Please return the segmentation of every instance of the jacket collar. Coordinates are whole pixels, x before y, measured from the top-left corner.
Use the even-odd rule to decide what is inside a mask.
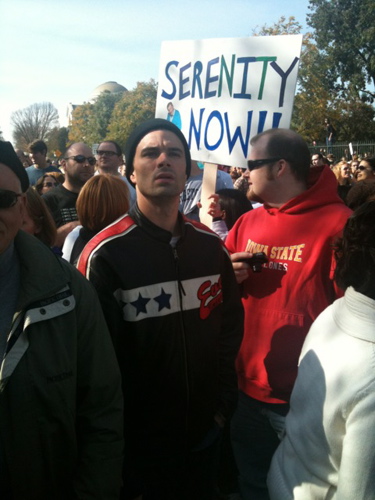
[[[345,333],[353,337],[375,343],[375,331],[374,327],[375,323],[375,300],[372,299],[358,292],[353,287],[348,287],[343,298],[335,302],[336,306],[334,310],[335,314],[336,322]]]
[[[21,278],[20,289],[20,293],[17,306],[18,311],[23,309],[32,302],[37,301],[51,294],[55,293],[67,285],[67,280],[61,264],[58,257],[53,254],[51,249],[34,237],[20,230],[15,239],[15,247],[20,264]]]
[[[164,229],[156,225],[147,218],[140,210],[136,202],[129,211],[130,216],[142,230],[143,230],[150,236],[164,242],[169,244],[173,236],[171,232]],[[180,212],[178,212],[178,223],[180,227],[180,231],[181,237],[185,235],[185,228],[184,219]]]

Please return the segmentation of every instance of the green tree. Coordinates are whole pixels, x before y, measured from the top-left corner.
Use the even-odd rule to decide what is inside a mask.
[[[142,122],[155,116],[157,89],[157,83],[152,79],[148,82],[138,82],[136,88],[124,94],[121,99],[116,105],[114,109],[108,131],[107,139],[111,139],[116,141],[123,147],[131,131]]]
[[[375,81],[375,8],[373,0],[310,0],[309,8],[311,12],[308,16],[308,23],[314,30],[314,35],[318,48],[327,60],[327,75],[331,91],[339,92],[343,98],[347,98],[347,94],[355,92],[360,96],[373,102],[375,95],[374,91]]]
[[[51,129],[56,125],[58,118],[58,114],[57,110],[51,102],[43,102],[41,103],[35,103],[26,108],[13,112],[11,116],[11,123],[13,126],[13,137],[16,147],[20,149],[27,150],[28,144],[37,139],[45,140]]]
[[[69,133],[68,138],[70,143],[79,142],[85,142],[87,137],[89,136],[89,119],[93,111],[93,104],[84,102],[82,105],[77,106],[73,111],[72,114],[71,122],[69,126]]]
[[[277,22],[270,26],[264,25],[262,27],[256,26],[252,31],[252,36],[270,36],[285,35],[300,34],[302,29],[302,25],[297,21],[294,16],[290,16],[287,20],[285,16],[282,16]]]
[[[66,127],[54,127],[49,133],[47,137],[47,141],[48,149],[51,153],[57,156],[60,156],[59,153],[64,153],[67,147],[69,139],[68,140],[69,129]]]
[[[124,94],[120,93],[111,93],[108,91],[103,91],[96,100],[93,106],[92,112],[88,119],[88,133],[87,140],[88,144],[99,143],[106,137],[114,108]]]
[[[115,105],[119,102],[123,95],[122,93],[112,93],[108,91],[103,91],[96,99],[94,103],[85,103],[74,110],[72,114],[72,120],[69,135],[70,141],[74,142],[83,141],[90,145],[101,142],[106,137]]]

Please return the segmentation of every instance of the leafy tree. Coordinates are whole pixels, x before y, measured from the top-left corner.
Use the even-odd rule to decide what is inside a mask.
[[[308,16],[308,23],[314,30],[314,35],[318,48],[328,61],[328,69],[327,73],[330,89],[340,93],[342,97],[346,98],[348,92],[354,92],[373,103],[375,93],[368,85],[375,86],[375,8],[373,0],[310,0],[309,8],[311,12]]]
[[[49,133],[47,137],[47,143],[49,151],[59,157],[59,152],[63,154],[67,147],[68,143],[68,137],[69,131],[67,127],[54,127]]]
[[[96,100],[93,107],[92,114],[89,116],[88,123],[89,134],[87,140],[89,144],[98,143],[102,141],[106,136],[108,132],[108,127],[110,123],[113,111],[116,105],[120,100],[124,94],[120,93],[111,93],[108,91],[103,91]]]
[[[41,103],[35,103],[26,108],[13,112],[11,116],[11,122],[14,128],[13,134],[13,138],[17,148],[26,150],[29,143],[37,139],[45,140],[49,132],[57,122],[58,118],[58,112],[51,102],[43,102]]]
[[[68,137],[70,143],[79,142],[85,142],[90,133],[89,128],[89,119],[93,111],[93,104],[89,103],[84,103],[78,106],[73,110],[72,115],[71,123],[69,127],[69,133]]]
[[[123,147],[131,131],[142,122],[155,116],[157,89],[157,83],[152,79],[148,82],[138,82],[136,88],[124,94],[119,102],[116,104],[108,130],[107,139],[111,139],[116,141]]]
[[[270,26],[265,25],[261,27],[257,26],[252,31],[252,36],[270,36],[285,35],[300,34],[302,29],[302,25],[297,21],[294,16],[290,16],[288,20],[283,15],[277,22]]]
[[[106,136],[113,111],[117,102],[119,102],[123,95],[122,93],[111,93],[108,91],[103,91],[97,98],[94,103],[85,103],[74,110],[72,116],[72,121],[69,134],[70,141],[75,142],[83,141],[90,145],[101,142]]]

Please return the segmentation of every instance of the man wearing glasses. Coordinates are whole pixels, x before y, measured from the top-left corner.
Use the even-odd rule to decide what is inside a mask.
[[[271,460],[283,430],[285,417],[289,407],[289,399],[297,373],[298,359],[304,339],[312,322],[339,294],[331,278],[332,244],[348,218],[350,211],[337,195],[337,181],[327,164],[310,168],[310,152],[305,142],[297,133],[284,129],[272,129],[256,136],[251,141],[252,147],[248,164],[250,172],[248,198],[264,205],[247,213],[238,221],[229,233],[226,244],[231,254],[237,282],[241,284],[242,299],[245,311],[244,338],[237,361],[239,381],[239,404],[232,421],[232,441],[240,476],[240,487],[243,500],[269,499],[265,481]],[[260,273],[253,273],[250,266],[241,260],[257,252],[264,252],[267,258]]]
[[[61,259],[56,259],[47,246],[22,230],[26,199],[25,193],[29,185],[28,177],[10,143],[0,141],[0,394],[0,488],[2,500],[21,499],[65,499],[82,498],[118,500],[121,481],[123,443],[122,434],[123,408],[120,374],[112,344],[97,297],[92,288],[74,268]]]
[[[52,189],[47,193],[43,197],[49,209],[56,224],[57,230],[57,234],[56,247],[62,247],[67,234],[75,228],[79,223],[76,208],[76,203],[79,193],[83,186],[94,174],[94,169],[96,160],[92,153],[91,149],[84,143],[73,143],[66,151],[61,162],[65,172],[65,180],[63,184]]]
[[[127,185],[129,190],[130,200],[130,205],[133,205],[136,199],[136,193],[134,188],[127,179],[127,178],[121,175],[118,169],[124,164],[123,155],[121,148],[115,141],[108,140],[103,142],[99,144],[96,154],[98,170],[97,171],[98,174],[109,174],[121,177]]]

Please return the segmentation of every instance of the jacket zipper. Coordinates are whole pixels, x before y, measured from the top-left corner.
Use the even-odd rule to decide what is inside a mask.
[[[180,307],[180,322],[182,334],[183,344],[184,363],[184,367],[186,386],[187,398],[186,402],[187,404],[187,408],[185,420],[186,436],[188,436],[189,425],[188,420],[188,414],[190,398],[190,391],[188,375],[187,351],[186,346],[186,334],[184,326],[183,317],[183,307],[182,309],[183,301],[183,296],[187,296],[179,276],[179,267],[178,262],[179,260],[177,250],[174,246],[173,248],[173,253],[178,286],[179,299]],[[185,442],[187,451],[187,439]]]

